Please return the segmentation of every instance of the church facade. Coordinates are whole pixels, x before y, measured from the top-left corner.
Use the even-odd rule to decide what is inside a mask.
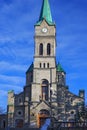
[[[15,94],[13,90],[8,92],[8,103],[7,116],[7,120],[8,126],[13,127],[18,127],[20,128],[28,126],[33,127],[40,127],[44,122],[46,118],[49,118],[54,119],[58,121],[75,121],[75,117],[78,111],[80,111],[83,103],[84,105],[85,97],[84,90],[79,90],[79,95],[76,95],[70,92],[69,88],[66,84],[66,73],[59,62],[57,65],[56,56],[56,45],[57,47],[56,38],[56,26],[52,19],[52,18],[49,1],[47,0],[43,0],[42,6],[39,19],[35,25],[35,33],[34,37],[35,45],[34,44],[35,49],[34,56],[34,60],[32,64],[30,66],[26,73],[26,84],[23,89],[23,92],[19,93],[20,94]]]

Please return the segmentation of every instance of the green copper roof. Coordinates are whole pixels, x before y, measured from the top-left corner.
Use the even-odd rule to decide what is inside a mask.
[[[28,69],[26,73],[34,71],[33,70],[33,62]]]
[[[43,0],[42,6],[39,19],[37,23],[36,24],[36,25],[40,25],[43,20],[45,19],[48,24],[50,25],[54,25],[53,20],[52,22],[52,17],[49,3],[49,0]]]
[[[10,93],[14,93],[14,90],[10,90],[9,89],[8,94]]]
[[[57,67],[57,71],[62,72],[66,73],[65,72],[63,68],[62,68],[60,63],[58,63]]]

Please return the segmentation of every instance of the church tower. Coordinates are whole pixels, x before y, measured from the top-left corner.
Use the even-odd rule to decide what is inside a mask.
[[[43,0],[42,6],[40,14],[39,19],[35,25],[35,34],[34,38],[35,42],[34,62],[33,69],[33,82],[31,88],[31,102],[33,103],[33,107],[31,106],[30,112],[31,116],[29,117],[31,117],[30,121],[32,120],[32,116],[33,114],[35,118],[36,116],[36,121],[39,128],[43,123],[45,118],[46,119],[49,115],[50,117],[51,112],[50,103],[52,99],[52,91],[56,91],[56,55],[56,28],[54,23],[52,19],[51,11],[50,9],[49,0]],[[44,117],[42,117],[43,115],[44,112]],[[42,123],[41,121],[42,119]]]
[[[82,105],[84,104],[85,94],[84,90],[80,90],[78,96],[69,91],[69,87],[67,86],[66,85],[66,73],[62,67],[60,63],[56,64],[56,28],[54,22],[53,23],[49,2],[49,0],[43,0],[43,1],[39,18],[35,25],[34,44],[35,42],[34,49],[34,62],[31,64],[26,73],[26,84],[25,84],[23,92],[16,94],[12,91],[8,92],[8,111],[7,109],[8,126],[13,127],[19,128],[26,127],[40,127],[44,124],[46,119],[49,118],[53,124],[54,120],[52,119],[56,119],[58,121],[70,121],[68,122],[76,121],[76,116],[78,113],[78,111],[81,112]],[[83,122],[84,116],[82,120]]]
[[[56,51],[56,30],[55,25],[52,19],[51,11],[50,9],[49,0],[43,0],[42,6],[39,19],[36,24],[35,27],[35,45],[34,60],[33,77],[32,92],[32,96],[31,100],[34,101],[39,101],[40,99],[45,100],[50,100],[50,89],[56,89],[56,59],[55,55]]]

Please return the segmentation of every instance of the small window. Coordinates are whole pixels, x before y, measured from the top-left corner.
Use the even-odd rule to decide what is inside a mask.
[[[47,68],[49,68],[49,63],[47,63]]]
[[[18,115],[21,115],[21,111],[20,112],[19,110]]]
[[[43,45],[44,44],[40,43],[39,50],[39,55],[43,55]]]
[[[43,65],[44,69],[45,67],[45,62]]]
[[[21,97],[18,99],[18,103],[21,103],[22,102],[22,98]]]
[[[72,116],[74,113],[74,111],[71,111]]]
[[[71,105],[73,103],[73,99],[71,97]]]
[[[22,110],[18,110],[17,113],[18,116],[22,116],[23,115],[23,111]]]
[[[40,64],[40,69],[41,67],[41,62]]]
[[[43,100],[48,100],[48,88],[49,84],[48,86],[48,80],[44,79],[43,78],[42,83],[41,88],[42,86],[41,92],[41,96]]]
[[[51,53],[51,46],[49,42],[47,45],[47,55],[50,55]]]

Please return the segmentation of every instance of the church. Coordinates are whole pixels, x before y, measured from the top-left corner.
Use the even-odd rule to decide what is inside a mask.
[[[56,38],[56,26],[52,19],[52,17],[49,0],[43,0],[39,18],[35,25],[34,42],[34,51],[34,60],[31,64],[26,72],[26,83],[23,89],[23,91],[18,94],[15,94],[13,90],[8,92],[8,96],[7,117],[7,122],[8,126],[13,127],[21,128],[24,127],[40,127],[44,122],[47,118],[53,119],[59,122],[62,121],[67,121],[65,122],[71,121],[75,121],[75,118],[77,113],[81,108],[85,101],[85,94],[84,90],[79,90],[79,95],[76,95],[69,91],[69,87],[66,84],[66,73],[59,62],[57,61],[56,60],[56,45],[57,47]]]

